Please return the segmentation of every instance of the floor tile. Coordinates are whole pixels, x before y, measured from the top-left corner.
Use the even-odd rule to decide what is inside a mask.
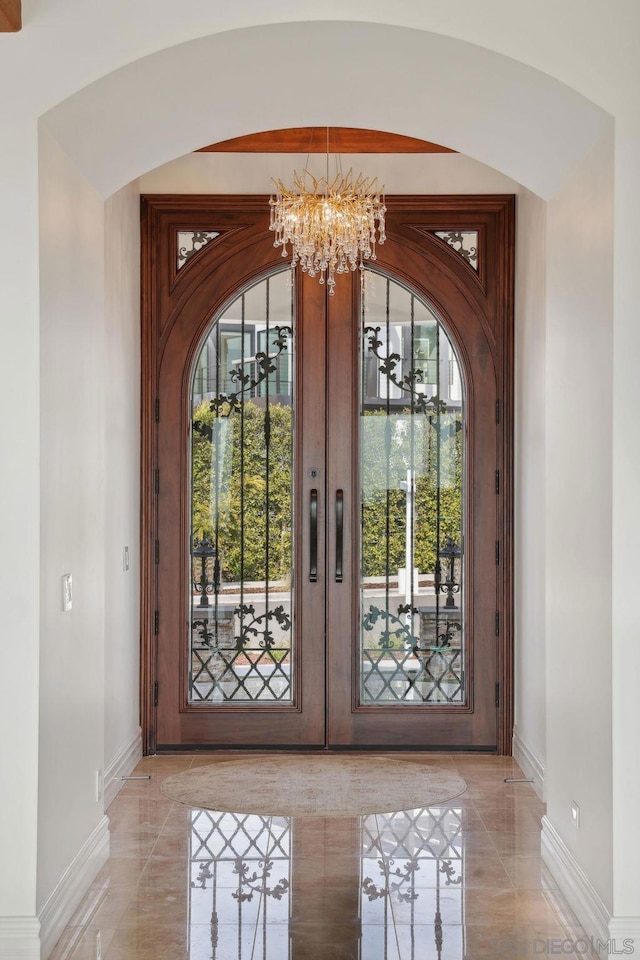
[[[96,933],[101,933],[103,960],[417,960],[492,960],[534,955],[555,942],[576,942],[583,933],[540,857],[540,819],[545,810],[529,784],[504,784],[505,777],[521,775],[513,759],[487,756],[414,754],[402,758],[416,764],[444,766],[464,776],[469,790],[447,804],[358,818],[287,818],[196,810],[166,799],[160,790],[164,777],[191,767],[238,759],[244,755],[219,751],[208,754],[149,757],[140,762],[137,772],[150,774],[151,780],[126,782],[109,809],[112,855],[87,893],[87,906],[66,929],[51,960],[96,960]]]

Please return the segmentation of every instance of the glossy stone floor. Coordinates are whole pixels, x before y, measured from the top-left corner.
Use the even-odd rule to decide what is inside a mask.
[[[577,941],[585,936],[540,860],[540,821],[544,808],[528,783],[504,784],[504,777],[523,776],[512,759],[473,755],[394,754],[395,759],[449,766],[464,776],[469,788],[461,797],[441,805],[389,814],[337,820],[271,817],[192,810],[164,798],[159,789],[163,777],[196,764],[232,759],[227,753],[207,756],[167,756],[143,759],[135,773],[152,775],[149,781],[127,782],[108,811],[111,824],[111,856],[52,955],[55,960],[96,960],[97,937],[104,960],[401,960],[477,960],[550,955],[560,941]]]

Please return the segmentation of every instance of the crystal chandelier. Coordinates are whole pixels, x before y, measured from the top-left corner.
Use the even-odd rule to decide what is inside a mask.
[[[292,245],[292,269],[299,262],[302,270],[312,277],[320,274],[319,281],[327,284],[329,294],[334,295],[335,275],[363,268],[363,260],[376,260],[376,220],[379,245],[385,241],[385,208],[383,187],[378,188],[377,179],[364,177],[361,173],[354,181],[351,171],[345,176],[340,173],[330,182],[328,174],[328,151],[327,147],[327,176],[317,179],[305,169],[301,175],[295,172],[293,186],[290,190],[278,179],[274,179],[276,194],[270,198],[270,230],[275,232],[274,247],[282,246],[282,256],[287,257],[287,243]]]

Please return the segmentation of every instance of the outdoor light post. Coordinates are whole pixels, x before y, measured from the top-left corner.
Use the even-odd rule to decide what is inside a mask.
[[[447,593],[445,608],[457,608],[453,595],[460,592],[460,567],[461,549],[451,537],[447,537],[444,544],[438,552],[439,561],[436,566],[435,588],[437,592]],[[442,583],[442,565],[439,560],[444,561],[445,579]]]
[[[417,590],[417,584],[413,582],[415,578],[414,563],[414,514],[415,492],[415,479],[413,470],[407,468],[406,481],[400,481],[400,487],[406,494],[405,529],[405,577],[404,581],[405,603],[408,609],[406,616],[407,625],[412,628],[413,618],[412,608],[414,588]]]
[[[195,541],[192,553],[193,557],[200,559],[200,580],[196,579],[196,574],[194,570],[194,580],[193,585],[196,591],[200,592],[200,598],[198,604],[199,607],[209,607],[209,595],[216,587],[216,569],[217,559],[214,563],[213,579],[209,581],[208,570],[208,559],[216,557],[216,550],[214,546],[206,537],[202,537],[199,541]]]

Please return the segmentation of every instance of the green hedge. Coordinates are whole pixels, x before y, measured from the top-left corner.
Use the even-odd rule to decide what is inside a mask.
[[[269,580],[288,580],[291,563],[292,408],[271,403],[267,422],[265,409],[250,401],[245,403],[242,427],[239,411],[221,411],[230,415],[217,417],[205,401],[194,410],[192,438],[193,534],[198,539],[204,536],[218,542],[222,578],[224,582],[265,579],[267,568],[267,524]],[[414,417],[413,428],[407,412],[386,417],[383,411],[366,412],[362,427],[362,564],[365,577],[392,575],[405,564],[405,534],[406,494],[399,486],[411,461],[416,467],[416,517],[414,551],[415,564],[421,572],[433,571],[436,557],[438,501],[440,505],[440,544],[448,536],[460,542],[462,447],[459,414]],[[267,476],[266,427],[270,427],[269,467]],[[438,458],[440,465],[440,491],[438,487]],[[386,519],[387,505],[389,512],[388,531]]]

